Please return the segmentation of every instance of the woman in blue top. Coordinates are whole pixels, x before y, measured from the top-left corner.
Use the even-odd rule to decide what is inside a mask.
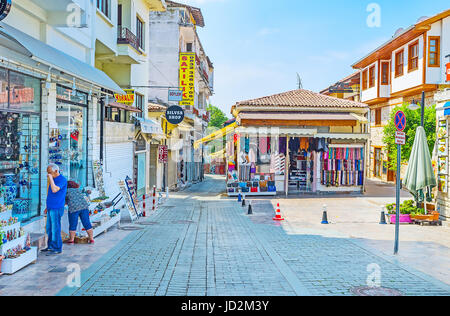
[[[84,228],[89,236],[89,243],[92,244],[94,243],[93,232],[93,228],[90,221],[89,212],[89,204],[79,189],[79,185],[73,181],[68,181],[68,188],[66,198],[66,202],[68,206],[69,226],[69,231],[70,239],[65,243],[73,244],[78,224],[78,218],[80,218]]]

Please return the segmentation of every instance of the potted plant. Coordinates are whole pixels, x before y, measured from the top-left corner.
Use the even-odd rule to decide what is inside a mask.
[[[413,222],[411,218],[411,213],[415,212],[418,209],[414,206],[414,202],[413,200],[409,200],[404,202],[404,203],[400,205],[400,214],[399,223],[403,223],[412,224]],[[396,204],[390,204],[385,207],[388,211],[388,215],[390,223],[392,224],[396,223]]]

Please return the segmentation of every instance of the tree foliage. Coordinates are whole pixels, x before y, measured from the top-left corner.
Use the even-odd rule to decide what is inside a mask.
[[[219,129],[223,129],[223,125],[228,119],[226,115],[222,110],[217,107],[210,104],[207,108],[207,110],[210,114],[210,118],[209,127],[215,127]]]
[[[395,107],[391,112],[389,123],[385,126],[383,142],[387,144],[387,148],[389,159],[388,169],[397,171],[397,146],[395,143],[395,134],[397,130],[395,126],[395,115],[398,111],[402,111],[405,113],[407,120],[407,125],[405,129],[406,139],[406,144],[402,148],[402,162],[408,162],[414,142],[417,128],[421,123],[421,110],[411,110],[408,108],[409,104],[405,102],[403,105]],[[436,139],[436,109],[434,104],[432,107],[425,107],[424,127],[427,137],[427,141],[429,146],[430,154],[432,154]]]

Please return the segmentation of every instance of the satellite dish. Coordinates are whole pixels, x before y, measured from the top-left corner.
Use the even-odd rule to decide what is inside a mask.
[[[418,19],[416,24],[418,24],[430,18],[427,16],[423,16]]]
[[[394,34],[393,38],[395,38],[399,36],[400,34],[404,32],[404,28],[399,28]]]

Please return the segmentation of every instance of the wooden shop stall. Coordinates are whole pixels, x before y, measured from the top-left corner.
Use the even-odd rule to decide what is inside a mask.
[[[227,191],[229,196],[236,196],[240,193],[250,196],[265,195],[340,192],[364,192],[366,173],[367,142],[369,138],[367,117],[370,108],[365,104],[327,96],[304,90],[295,90],[276,95],[240,102],[232,107],[232,113],[236,120],[237,125],[232,133],[227,134],[226,152],[227,162]]]

